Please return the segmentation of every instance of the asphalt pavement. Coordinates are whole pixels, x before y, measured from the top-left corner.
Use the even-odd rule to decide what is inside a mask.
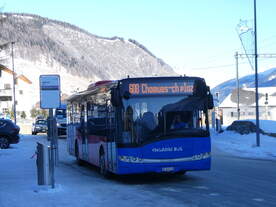
[[[90,165],[78,166],[73,157],[69,155],[66,149],[66,139],[59,139],[60,161],[55,172],[56,183],[62,190],[46,193],[38,193],[36,185],[36,171],[35,160],[31,158],[35,150],[36,142],[39,141],[47,143],[46,136],[27,136],[23,137],[20,144],[14,145],[9,150],[0,152],[0,178],[0,206],[16,206],[25,206],[26,198],[31,206],[36,206],[40,202],[40,206],[78,206],[80,200],[84,206],[89,206],[94,203],[94,206],[123,206],[174,207],[178,206],[205,207],[256,207],[276,207],[276,162],[267,160],[246,159],[232,156],[216,149],[213,145],[212,160],[212,169],[209,171],[193,171],[189,172],[185,175],[172,176],[156,175],[112,176],[111,179],[106,179],[100,175],[97,168]]]
[[[212,153],[212,169],[209,171],[189,171],[186,175],[178,176],[162,176],[142,175],[113,177],[109,182],[113,182],[114,185],[132,185],[137,186],[144,191],[151,193],[157,193],[164,198],[173,199],[178,203],[183,203],[183,206],[189,206],[206,207],[210,206],[231,207],[252,207],[256,206],[265,207],[276,207],[276,161],[239,158],[223,152],[213,146]],[[77,167],[75,163],[69,164],[77,170],[86,171],[91,171],[95,176],[101,179],[106,179],[97,174],[97,169],[88,165],[81,168]]]

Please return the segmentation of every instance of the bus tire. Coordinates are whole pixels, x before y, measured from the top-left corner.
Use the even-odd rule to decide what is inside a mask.
[[[105,157],[103,152],[101,152],[99,158],[99,162],[100,174],[104,176],[106,175],[106,171],[105,160],[104,156]]]
[[[78,165],[82,166],[84,163],[84,161],[80,159],[79,154],[78,142],[76,140],[75,145],[75,154],[76,160]]]
[[[5,149],[9,148],[10,145],[9,140],[5,137],[0,137],[0,149]]]
[[[103,150],[101,150],[100,153],[99,162],[100,174],[106,178],[109,179],[111,175],[111,173],[107,170],[105,160],[105,155]]]
[[[174,174],[176,175],[181,175],[179,176],[184,175],[185,175],[187,171],[179,171]]]

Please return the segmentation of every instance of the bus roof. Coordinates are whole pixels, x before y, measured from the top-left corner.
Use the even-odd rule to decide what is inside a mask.
[[[106,80],[102,80],[104,81],[100,81],[93,83],[92,83],[88,86],[87,90],[79,92],[78,92],[74,94],[69,97],[68,97],[67,101],[73,101],[78,100],[88,95],[93,94],[99,91],[104,88],[107,89],[109,89],[116,86],[118,81]]]
[[[184,79],[189,80],[198,80],[206,82],[205,81],[203,78],[190,76],[155,76],[153,77],[139,77],[127,78],[120,80],[122,82],[127,81],[131,81],[135,80],[139,81],[143,81],[160,80],[186,80]]]
[[[206,87],[206,84],[204,79],[199,77],[181,76],[157,76],[155,77],[139,77],[127,78],[115,81],[113,80],[104,80],[89,84],[87,90],[75,93],[68,98],[67,101],[73,101],[80,100],[84,97],[88,95],[96,93],[103,89],[109,89],[113,87],[115,87],[121,84],[126,84],[136,82],[136,83],[149,82],[156,82],[161,81],[159,82],[168,81],[195,81],[199,82],[202,86]]]

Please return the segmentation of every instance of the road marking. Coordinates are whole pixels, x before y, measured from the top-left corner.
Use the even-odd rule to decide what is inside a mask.
[[[221,194],[217,193],[211,193],[208,195],[213,196],[219,196]]]
[[[167,187],[168,188],[162,188],[162,190],[174,192],[181,192],[179,190]]]
[[[208,190],[209,188],[205,186],[194,186],[193,188],[199,189]]]
[[[263,202],[265,200],[261,198],[255,198],[251,200],[253,200],[259,202]]]

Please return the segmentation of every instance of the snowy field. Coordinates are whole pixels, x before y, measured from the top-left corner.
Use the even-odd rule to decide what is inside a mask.
[[[162,206],[185,207],[184,203],[179,203],[173,198],[163,196],[154,191],[150,191],[138,183],[133,183],[119,182],[116,180],[109,180],[102,178],[97,171],[88,167],[78,167],[73,157],[69,156],[66,150],[66,139],[60,139],[60,163],[56,169],[55,173],[56,181],[56,188],[52,190],[50,186],[37,186],[36,158],[33,156],[36,149],[36,142],[46,142],[45,136],[40,136],[22,135],[20,144],[11,145],[11,149],[0,150],[0,207],[47,207],[51,206],[82,207],[114,206],[118,207],[141,206],[146,206],[151,207]],[[276,138],[261,135],[261,146],[256,148],[256,138],[255,134],[243,135],[228,131],[224,131],[224,133],[218,134],[211,132],[213,149],[220,151],[220,153],[225,153],[229,156],[236,156],[257,159],[261,159],[276,160]],[[271,132],[275,132],[276,126],[276,122],[262,123]],[[217,156],[214,151],[213,156]]]

